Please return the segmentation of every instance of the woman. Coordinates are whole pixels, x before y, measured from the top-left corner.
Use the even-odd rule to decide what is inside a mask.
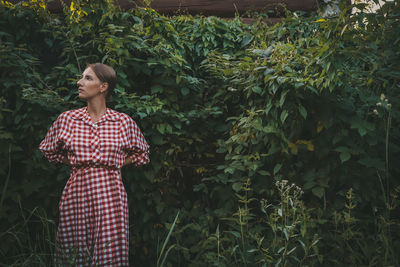
[[[128,219],[127,196],[121,180],[120,171],[122,166],[132,163],[139,165],[149,163],[149,147],[136,124],[129,116],[106,107],[106,97],[110,95],[116,83],[116,75],[114,70],[105,64],[95,63],[87,66],[81,78],[77,83],[78,87],[79,97],[87,101],[87,106],[79,109],[67,111],[61,114],[50,128],[45,138],[41,143],[39,148],[50,161],[71,165],[71,175],[63,191],[59,205],[60,215],[57,237],[57,248],[56,265],[70,264],[74,266],[128,266]]]

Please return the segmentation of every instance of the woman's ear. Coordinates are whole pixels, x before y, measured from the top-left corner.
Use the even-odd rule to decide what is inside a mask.
[[[108,83],[107,82],[103,82],[100,87],[101,88],[101,92],[104,93],[108,90]]]

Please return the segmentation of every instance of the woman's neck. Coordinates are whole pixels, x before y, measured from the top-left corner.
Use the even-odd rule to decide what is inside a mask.
[[[97,122],[101,117],[103,115],[106,113],[106,108],[107,110],[105,99],[94,99],[89,101],[88,100],[87,110],[93,122]]]

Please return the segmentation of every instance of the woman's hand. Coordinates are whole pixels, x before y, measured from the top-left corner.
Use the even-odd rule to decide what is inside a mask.
[[[133,162],[131,157],[126,157],[124,162],[123,166],[130,164]]]
[[[68,156],[64,156],[62,160],[62,163],[69,166],[70,165],[71,165],[67,157]]]

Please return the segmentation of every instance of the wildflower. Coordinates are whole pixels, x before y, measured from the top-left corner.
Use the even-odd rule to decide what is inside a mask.
[[[5,6],[11,8],[15,7],[14,6],[14,4],[8,1],[1,1],[1,6]]]
[[[385,96],[382,92],[380,98],[382,101],[385,99]]]
[[[352,188],[351,188],[347,191],[346,195],[347,203],[345,203],[345,207],[350,210],[355,208],[356,206],[355,202],[354,204],[353,201],[354,197],[354,193]]]
[[[387,105],[388,108],[391,108],[392,106],[389,102]]]
[[[317,129],[317,133],[319,133],[323,130],[324,126],[322,122],[320,121],[318,121]]]
[[[260,203],[261,205],[261,210],[265,213],[266,213],[268,208],[270,205],[266,199],[261,199]]]
[[[313,22],[326,22],[326,19],[320,18],[322,19],[319,19]]]
[[[374,108],[373,112],[376,116],[377,115],[379,114],[377,110],[375,109]]]
[[[380,102],[376,103],[376,106],[381,106],[382,104],[383,103]]]

